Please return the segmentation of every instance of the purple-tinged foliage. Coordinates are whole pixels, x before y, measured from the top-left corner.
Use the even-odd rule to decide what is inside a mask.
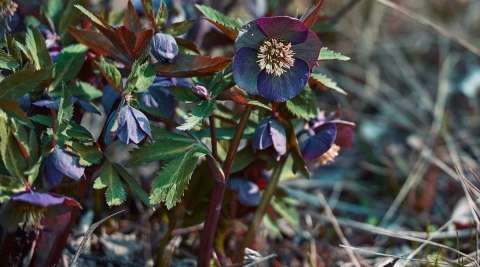
[[[154,81],[154,82],[146,91],[142,93],[141,98],[141,102],[144,106],[157,109],[160,113],[166,117],[172,116],[174,111],[175,105],[175,99],[173,95],[168,91],[168,87],[177,85],[178,79],[165,77],[157,76]]]
[[[259,95],[271,101],[284,102],[298,95],[305,86],[316,63],[322,45],[318,37],[303,24],[300,20],[285,16],[259,18],[250,22],[241,28],[235,44],[235,54],[233,62],[233,73],[236,84],[250,94]]]
[[[203,100],[209,99],[210,97],[210,92],[203,86],[197,84],[192,87],[192,91],[194,95]]]
[[[284,128],[280,122],[278,122],[273,116],[264,119],[258,124],[252,139],[252,146],[254,150],[260,149],[261,150],[265,149],[273,145],[274,148],[277,153],[277,160],[286,153],[286,132]]]
[[[172,63],[178,55],[178,46],[173,36],[169,34],[161,33],[156,33],[153,37],[150,44],[150,50],[153,55],[159,62],[164,63]]]
[[[242,204],[248,206],[257,206],[260,202],[261,198],[260,189],[257,184],[251,181],[246,180],[242,178],[237,178],[235,177],[230,179],[228,183],[228,187],[232,190],[236,192],[238,201]]]
[[[116,112],[112,112],[108,120],[107,131],[105,135],[104,142],[108,145],[112,143],[115,137],[118,137],[119,140],[124,143],[127,144],[131,143],[138,144],[148,138],[152,139],[151,138],[151,131],[150,124],[147,117],[143,113],[129,105],[126,105],[120,109],[117,116]]]
[[[79,164],[79,157],[70,154],[66,152],[63,148],[56,146],[52,152],[48,156],[43,165],[43,184],[46,189],[50,189],[55,187],[59,185],[63,176],[69,177],[74,180],[80,179],[84,174],[85,168]]]

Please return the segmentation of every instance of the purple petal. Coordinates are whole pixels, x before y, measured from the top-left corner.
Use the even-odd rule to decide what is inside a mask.
[[[252,141],[252,146],[254,150],[260,149],[261,150],[266,148],[272,145],[273,144],[272,139],[270,133],[270,127],[269,122],[270,118],[266,118],[261,121],[258,124],[253,136]]]
[[[295,53],[294,58],[298,59],[302,59],[304,61],[308,64],[311,70],[317,62],[320,51],[322,44],[320,40],[316,34],[309,30],[307,39],[303,42],[295,45],[292,45],[292,49]]]
[[[48,108],[52,108],[58,111],[59,105],[60,100],[59,99],[55,100],[49,99],[46,100],[41,100],[33,102],[32,104],[36,106],[44,107]]]
[[[336,125],[333,123],[326,123],[318,129],[317,133],[313,136],[309,137],[302,143],[301,147],[301,151],[304,158],[307,161],[316,159],[329,150],[335,139],[337,131]]]
[[[140,111],[132,107],[131,106],[131,111],[133,114],[138,126],[142,129],[144,133],[151,137],[151,131],[150,124],[147,117]]]
[[[173,95],[169,93],[169,91],[163,87],[159,86],[150,86],[147,91],[143,92],[141,96],[142,104],[145,106],[158,109],[162,115],[169,118],[173,114],[175,106],[175,99]]]
[[[97,110],[97,108],[88,102],[87,101],[79,100],[78,101],[79,104],[85,111],[93,113],[100,115],[102,114]]]
[[[278,156],[277,160],[279,160],[281,155],[284,155],[286,152],[286,133],[284,127],[276,120],[272,118],[269,122],[270,128],[271,140],[272,138],[273,145],[278,154]]]
[[[59,185],[63,177],[63,173],[53,166],[53,160],[49,156],[44,163],[43,170],[43,175],[42,177],[43,185],[46,189],[50,189],[55,187]]]
[[[353,145],[354,137],[353,129],[351,127],[342,125],[337,125],[337,134],[335,139],[335,143],[341,147],[343,149],[349,149]]]
[[[110,85],[106,85],[103,90],[102,101],[103,106],[105,111],[107,114],[110,113],[111,110],[114,104],[120,97],[120,96],[119,92]]]
[[[255,49],[249,48],[244,47],[236,52],[233,62],[233,75],[235,83],[242,89],[246,91],[251,94],[258,94],[257,85],[257,78],[261,70],[260,69],[257,62],[257,52]]]
[[[10,198],[14,201],[18,201],[27,203],[38,206],[45,207],[62,204],[65,200],[65,197],[57,194],[53,195],[49,193],[40,193],[29,191],[24,191],[26,192],[21,192],[14,195]]]
[[[295,59],[294,66],[279,76],[275,76],[270,74],[267,74],[265,70],[261,71],[258,77],[258,91],[260,95],[271,101],[278,102],[284,102],[298,95],[307,82],[310,75],[309,67],[303,60]]]
[[[240,178],[233,178],[229,180],[228,185],[233,191],[236,191],[238,200],[241,203],[247,206],[257,206],[260,202],[261,198],[260,191],[259,187],[254,183]]]
[[[84,174],[85,168],[79,164],[79,157],[74,156],[64,151],[64,149],[57,146],[49,156],[51,158],[51,162],[52,166],[69,178],[76,180],[80,179]]]
[[[113,140],[115,137],[117,133],[117,131],[112,131],[112,129],[116,120],[116,113],[114,112],[112,112],[108,118],[107,121],[107,126],[105,132],[104,138],[104,142],[107,146],[108,145],[112,144]]]
[[[275,37],[287,42],[290,42],[292,45],[304,42],[307,38],[309,30],[300,20],[291,17],[285,16],[278,16],[274,17],[263,17],[256,20],[258,27],[262,33],[268,37]]]
[[[237,38],[235,42],[235,51],[238,51],[240,48],[247,47],[255,49],[258,49],[263,42],[267,37],[261,32],[257,25],[256,19],[248,23],[242,27],[239,31],[238,37]]]

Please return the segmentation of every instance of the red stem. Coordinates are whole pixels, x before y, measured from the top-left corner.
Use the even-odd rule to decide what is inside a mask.
[[[242,138],[243,133],[248,121],[250,115],[253,109],[253,106],[247,105],[240,121],[236,132],[228,151],[223,167],[223,175],[219,175],[218,172],[213,171],[214,179],[214,186],[210,203],[205,223],[204,224],[204,229],[201,235],[199,256],[197,264],[198,267],[208,267],[212,254],[214,241],[221,210],[223,199],[227,185],[230,172],[232,166],[236,155],[239,144]]]

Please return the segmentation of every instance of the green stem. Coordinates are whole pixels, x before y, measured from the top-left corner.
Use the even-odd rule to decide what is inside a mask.
[[[223,167],[223,176],[214,170],[211,170],[214,176],[214,185],[211,199],[206,219],[204,225],[204,229],[201,235],[199,256],[197,264],[198,267],[208,267],[212,254],[214,241],[220,215],[223,199],[227,185],[230,172],[238,147],[243,135],[244,130],[246,126],[251,113],[253,109],[253,105],[247,105],[237,128],[237,130],[229,148]]]
[[[253,219],[249,226],[244,240],[241,248],[238,253],[238,258],[237,256],[236,262],[242,262],[244,257],[245,248],[249,247],[253,243],[254,239],[257,229],[261,222],[265,213],[265,209],[269,204],[277,187],[287,156],[283,156],[278,163],[274,169],[267,187],[264,191],[260,202],[256,209]]]

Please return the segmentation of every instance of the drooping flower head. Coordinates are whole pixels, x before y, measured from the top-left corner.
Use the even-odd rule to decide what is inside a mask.
[[[271,116],[260,121],[256,129],[252,139],[252,145],[254,150],[260,149],[261,150],[266,149],[272,145],[277,153],[277,160],[286,153],[286,133],[284,128],[281,123],[276,120],[275,117]]]
[[[189,87],[191,85],[187,80],[183,79],[168,77],[157,76],[152,84],[146,91],[142,93],[141,98],[141,102],[142,106],[144,106],[157,109],[162,115],[166,117],[170,117],[174,113],[175,105],[175,99],[173,95],[169,92],[168,87],[180,85]]]
[[[14,232],[19,226],[29,228],[34,228],[39,225],[44,212],[50,206],[62,205],[73,206],[80,208],[82,207],[76,200],[62,195],[50,192],[35,192],[29,189],[12,195],[10,201],[1,206],[0,213],[0,225],[5,228],[9,232]]]
[[[84,174],[85,167],[81,166],[79,163],[79,157],[70,154],[66,152],[62,147],[56,146],[46,159],[43,166],[43,184],[46,189],[50,189],[55,187],[59,185],[63,176],[76,180],[80,179]]]
[[[235,54],[233,62],[233,73],[236,84],[250,94],[259,95],[271,101],[284,102],[294,97],[303,89],[309,78],[312,70],[316,63],[322,45],[318,37],[300,20],[285,16],[263,17],[252,21],[242,27],[235,43]]]
[[[164,63],[172,63],[178,54],[178,46],[175,39],[172,35],[158,32],[153,37],[150,44],[150,50],[153,55],[159,62]]]
[[[351,122],[333,118],[326,118],[323,111],[319,111],[318,117],[309,123],[310,128],[307,132],[309,136],[301,143],[301,151],[303,156],[306,161],[316,161],[322,165],[326,165],[334,161],[335,158],[339,155],[340,149],[347,149],[351,147],[353,142],[353,128],[355,124]]]
[[[151,139],[151,131],[150,124],[147,117],[143,113],[127,104],[123,107],[118,112],[112,112],[108,119],[106,132],[104,142],[108,145],[112,143],[114,138],[117,137],[122,142],[126,144],[132,143],[137,144],[149,138]]]

